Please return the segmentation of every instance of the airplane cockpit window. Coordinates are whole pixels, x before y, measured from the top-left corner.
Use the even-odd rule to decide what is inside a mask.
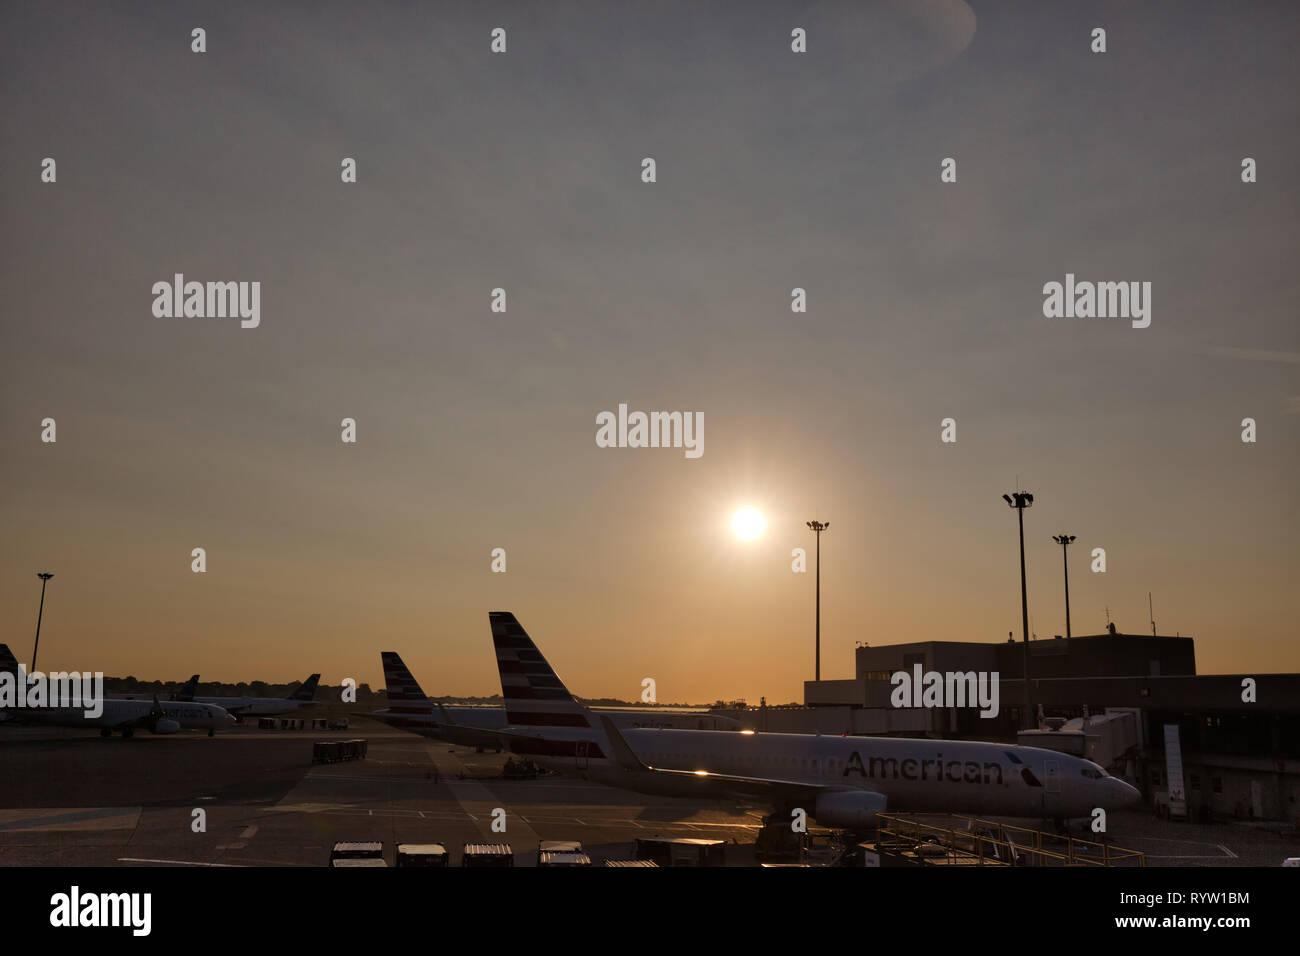
[[[1081,774],[1085,777],[1091,779],[1102,779],[1105,775],[1103,771],[1097,768],[1086,767],[1081,769]]]

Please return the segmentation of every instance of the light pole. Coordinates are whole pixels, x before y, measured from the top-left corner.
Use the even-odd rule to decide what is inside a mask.
[[[815,669],[815,680],[820,681],[820,534],[829,528],[829,522],[814,521],[806,522],[806,526],[816,534],[816,592]]]
[[[42,581],[42,588],[34,648],[32,659],[31,670],[34,674],[36,670],[36,664],[37,652],[39,645],[39,637],[41,622],[43,615],[43,606],[46,584],[53,574],[46,572],[38,572],[37,575]]]
[[[1062,534],[1052,536],[1054,541],[1061,545],[1063,549],[1063,560],[1065,589],[1066,633],[1067,640],[1071,637],[1068,578],[1068,545],[1076,540],[1077,536]]]
[[[1023,511],[1033,504],[1033,494],[1026,492],[1017,491],[1010,495],[1001,495],[1008,505],[1016,510],[1018,515],[1020,554],[1020,572],[1022,603],[1022,628],[1024,655],[1024,713],[1022,717],[1022,724],[1026,729],[1033,726],[1032,708],[1029,679],[1029,657],[1028,644],[1029,638],[1023,526]]]

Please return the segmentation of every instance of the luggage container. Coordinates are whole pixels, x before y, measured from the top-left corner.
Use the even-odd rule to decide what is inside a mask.
[[[638,860],[652,860],[661,867],[685,866],[685,867],[725,866],[725,841],[693,838],[654,838],[637,838],[635,855]]]
[[[463,848],[462,867],[510,867],[514,866],[513,853],[510,844],[476,844],[466,843]]]
[[[593,865],[591,858],[584,852],[580,841],[558,840],[540,840],[538,846],[538,867],[570,867],[589,866]]]
[[[443,844],[433,844],[401,844],[397,846],[395,862],[396,867],[449,867],[449,855]]]
[[[383,843],[378,841],[341,841],[335,843],[330,853],[330,862],[332,866],[342,861],[371,860],[377,860],[383,863]]]

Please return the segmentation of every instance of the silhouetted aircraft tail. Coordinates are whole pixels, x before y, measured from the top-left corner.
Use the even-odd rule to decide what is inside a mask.
[[[506,708],[507,723],[516,726],[590,728],[601,733],[600,726],[588,710],[577,702],[511,612],[489,612],[490,623]]]
[[[387,697],[390,705],[395,702],[425,702],[428,698],[397,652],[381,652]]]
[[[173,696],[172,700],[180,702],[192,702],[197,689],[199,678],[199,674],[193,674],[185,683]]]
[[[0,673],[18,674],[18,662],[11,651],[7,644],[0,643]]]
[[[317,673],[309,676],[291,696],[291,699],[299,701],[313,701],[316,693],[321,674]]]

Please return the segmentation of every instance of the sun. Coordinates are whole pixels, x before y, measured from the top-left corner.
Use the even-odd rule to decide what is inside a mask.
[[[762,515],[752,508],[745,508],[736,512],[732,520],[732,528],[735,534],[743,540],[752,540],[756,538],[762,533],[765,523]]]

